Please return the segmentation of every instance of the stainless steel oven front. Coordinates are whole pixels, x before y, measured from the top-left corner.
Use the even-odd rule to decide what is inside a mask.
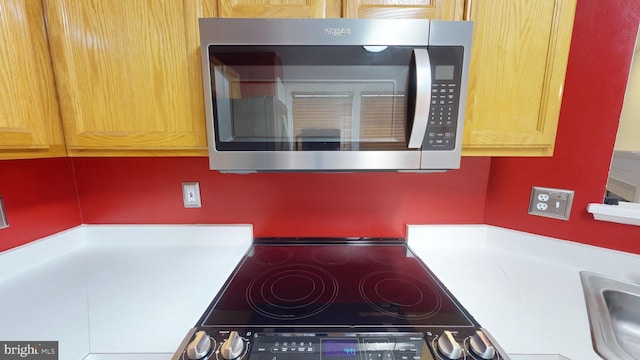
[[[473,23],[398,19],[207,19],[200,19],[202,64],[206,119],[211,169],[229,172],[278,171],[413,171],[454,169],[459,167]]]

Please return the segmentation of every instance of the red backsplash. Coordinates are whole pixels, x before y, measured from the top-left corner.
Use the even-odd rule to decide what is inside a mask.
[[[190,224],[241,223],[253,223],[255,236],[405,236],[405,224],[412,223],[483,223],[484,203],[490,164],[490,158],[467,158],[462,161],[461,169],[442,173],[422,174],[394,173],[273,173],[243,175],[223,174],[208,169],[208,158],[80,158],[74,159],[80,202],[85,223],[186,223]],[[202,208],[184,209],[182,203],[181,182],[200,181]]]
[[[20,160],[0,161],[0,194],[3,198],[9,227],[4,229],[0,230],[0,251],[8,249],[55,233],[81,224],[82,220],[78,202],[72,162],[70,158],[58,158],[54,159]]]

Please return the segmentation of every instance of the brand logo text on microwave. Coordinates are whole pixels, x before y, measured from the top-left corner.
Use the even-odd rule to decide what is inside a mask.
[[[339,37],[347,35],[351,35],[351,28],[325,28],[325,34],[330,36]]]

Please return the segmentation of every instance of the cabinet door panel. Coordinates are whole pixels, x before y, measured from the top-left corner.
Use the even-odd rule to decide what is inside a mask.
[[[0,0],[0,43],[6,45],[0,55],[0,140],[0,159],[18,158],[66,156],[61,124],[45,30],[41,1],[17,0]]]
[[[340,17],[336,14],[329,10],[333,0],[230,0],[219,0],[219,9],[220,17],[237,18],[313,18]]]
[[[120,1],[96,0],[84,1],[59,0],[45,2],[48,26],[66,137],[70,155],[109,155],[111,151],[122,151],[122,155],[164,151],[177,155],[207,154],[202,105],[202,81],[192,75],[200,72],[197,49],[193,48],[197,20],[194,18],[193,1]]]
[[[575,0],[537,1],[478,1],[473,2],[471,18],[474,22],[474,33],[466,114],[463,155],[512,155],[551,156],[553,152],[575,9]]]
[[[461,20],[463,16],[464,6],[464,0],[344,0],[344,13],[346,18],[406,18],[429,19],[452,20]]]

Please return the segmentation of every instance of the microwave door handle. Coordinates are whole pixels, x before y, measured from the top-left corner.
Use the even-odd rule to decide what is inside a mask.
[[[415,84],[416,88],[414,101],[415,107],[413,123],[408,142],[408,148],[413,149],[421,148],[426,132],[429,118],[431,101],[431,87],[432,83],[431,68],[431,63],[427,49],[414,49],[413,53],[415,61]]]

